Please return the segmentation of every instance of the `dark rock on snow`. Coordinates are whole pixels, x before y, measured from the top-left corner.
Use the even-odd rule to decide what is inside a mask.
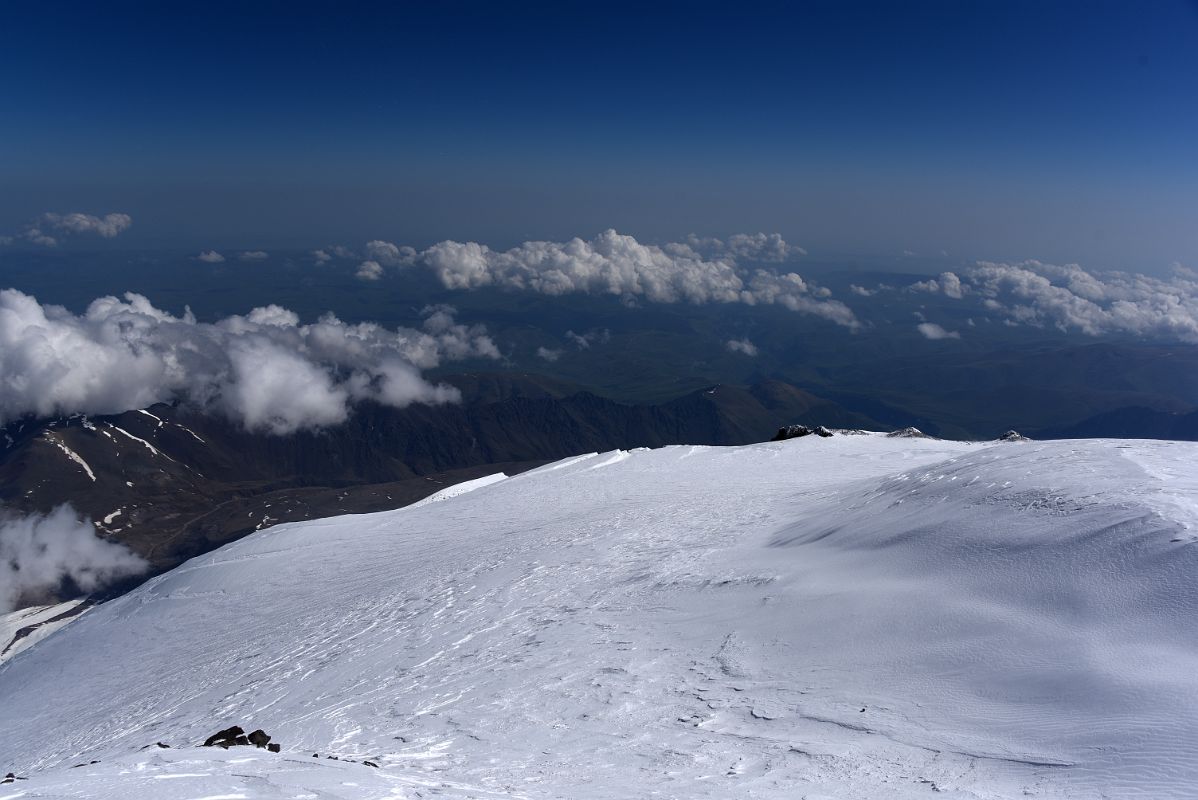
[[[240,726],[233,726],[216,733],[206,739],[203,746],[216,746],[226,749],[231,746],[253,746],[267,749],[271,752],[280,752],[281,748],[279,744],[271,742],[271,736],[267,734],[260,728],[247,735]]]
[[[217,745],[223,742],[233,743],[236,738],[244,735],[244,730],[238,726],[234,726],[220,731],[206,739],[203,746],[212,746]]]
[[[917,428],[913,427],[906,427],[901,429],[893,431],[887,434],[888,438],[936,438],[924,433]]]
[[[822,437],[830,437],[834,435],[832,431],[822,425],[812,428],[805,425],[797,424],[784,426],[780,428],[771,441],[781,441],[808,436],[813,434]]]

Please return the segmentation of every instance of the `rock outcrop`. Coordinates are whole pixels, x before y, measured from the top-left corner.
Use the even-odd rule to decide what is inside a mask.
[[[891,438],[925,438],[929,439],[936,438],[924,433],[916,427],[906,427],[888,433],[887,436]]]
[[[246,736],[243,728],[239,726],[232,727],[219,731],[206,739],[202,746],[209,747],[220,747],[226,749],[232,746],[253,746],[277,753],[282,749],[279,744],[270,742],[272,737],[259,728]]]
[[[781,441],[815,435],[822,437],[830,437],[834,435],[833,431],[822,425],[812,428],[806,425],[797,424],[784,426],[780,428],[771,441]]]

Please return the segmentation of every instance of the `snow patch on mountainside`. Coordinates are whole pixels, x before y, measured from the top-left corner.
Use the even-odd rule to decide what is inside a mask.
[[[99,608],[0,667],[0,767],[33,776],[18,786],[30,796],[175,797],[153,791],[179,780],[180,797],[220,796],[415,797],[425,794],[546,798],[702,797],[965,798],[1182,798],[1198,783],[1198,556],[1194,443],[1108,441],[977,444],[872,435],[794,440],[739,448],[670,448],[583,456],[397,511],[280,525],[198,558]],[[285,746],[282,754],[166,750],[134,756],[158,740],[179,749],[231,724],[263,727]],[[324,764],[328,754],[380,763],[377,770]]]
[[[77,599],[47,606],[34,606],[0,615],[0,663],[6,661],[75,619],[82,611],[72,614],[84,601]]]
[[[91,481],[95,482],[96,478],[95,473],[87,462],[77,453],[63,443],[62,441],[52,434],[43,434],[44,440],[49,442],[59,449],[68,458],[80,466],[88,476]]]

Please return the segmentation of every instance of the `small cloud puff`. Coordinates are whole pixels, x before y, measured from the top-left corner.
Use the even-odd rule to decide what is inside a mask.
[[[366,281],[378,281],[383,275],[383,267],[379,262],[372,260],[366,260],[360,264],[355,274],[358,279]]]
[[[222,263],[226,260],[224,256],[218,252],[213,250],[206,250],[195,256],[195,260],[205,263],[212,264]]]
[[[540,358],[551,363],[558,361],[564,352],[560,349],[550,349],[542,346],[537,348],[536,355]]]
[[[960,333],[955,331],[949,331],[937,324],[928,322],[924,322],[916,326],[919,333],[929,340],[960,339]]]
[[[262,261],[269,258],[269,254],[265,251],[257,250],[255,251],[243,251],[238,256],[239,260],[244,261]]]
[[[416,250],[410,247],[396,245],[382,240],[374,240],[367,243],[365,249],[368,258],[388,267],[395,267],[411,265],[416,261],[418,254]]]
[[[336,259],[341,260],[357,260],[361,258],[358,253],[348,248],[341,245],[331,245],[326,247],[312,251],[311,255],[314,261],[318,266],[326,264]]]
[[[966,290],[958,276],[952,272],[942,272],[938,279],[931,279],[913,284],[907,288],[913,291],[936,293],[941,293],[953,299],[962,299]]]
[[[743,354],[747,356],[754,357],[758,355],[758,348],[746,337],[735,340],[728,340],[725,345],[727,350]]]
[[[569,329],[565,335],[567,339],[574,343],[579,349],[588,349],[594,344],[605,344],[609,342],[611,337],[610,330],[606,329],[593,329],[583,334],[579,334]]]

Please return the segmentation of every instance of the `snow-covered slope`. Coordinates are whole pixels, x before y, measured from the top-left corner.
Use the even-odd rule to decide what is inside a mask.
[[[1198,444],[1102,441],[973,445],[932,440],[845,435],[733,448],[678,447],[578,457],[418,507],[274,527],[199,558],[90,613],[0,666],[0,768],[33,777],[0,789],[4,797],[419,797],[923,798],[1192,797],[1198,773]],[[284,745],[283,754],[179,749],[231,724],[263,728]],[[378,762],[381,769],[311,758],[312,752]],[[162,740],[173,750],[139,750]]]
[[[6,661],[70,622],[79,614],[84,613],[87,609],[82,600],[72,600],[66,602],[45,606],[33,606],[0,615],[0,663]]]

